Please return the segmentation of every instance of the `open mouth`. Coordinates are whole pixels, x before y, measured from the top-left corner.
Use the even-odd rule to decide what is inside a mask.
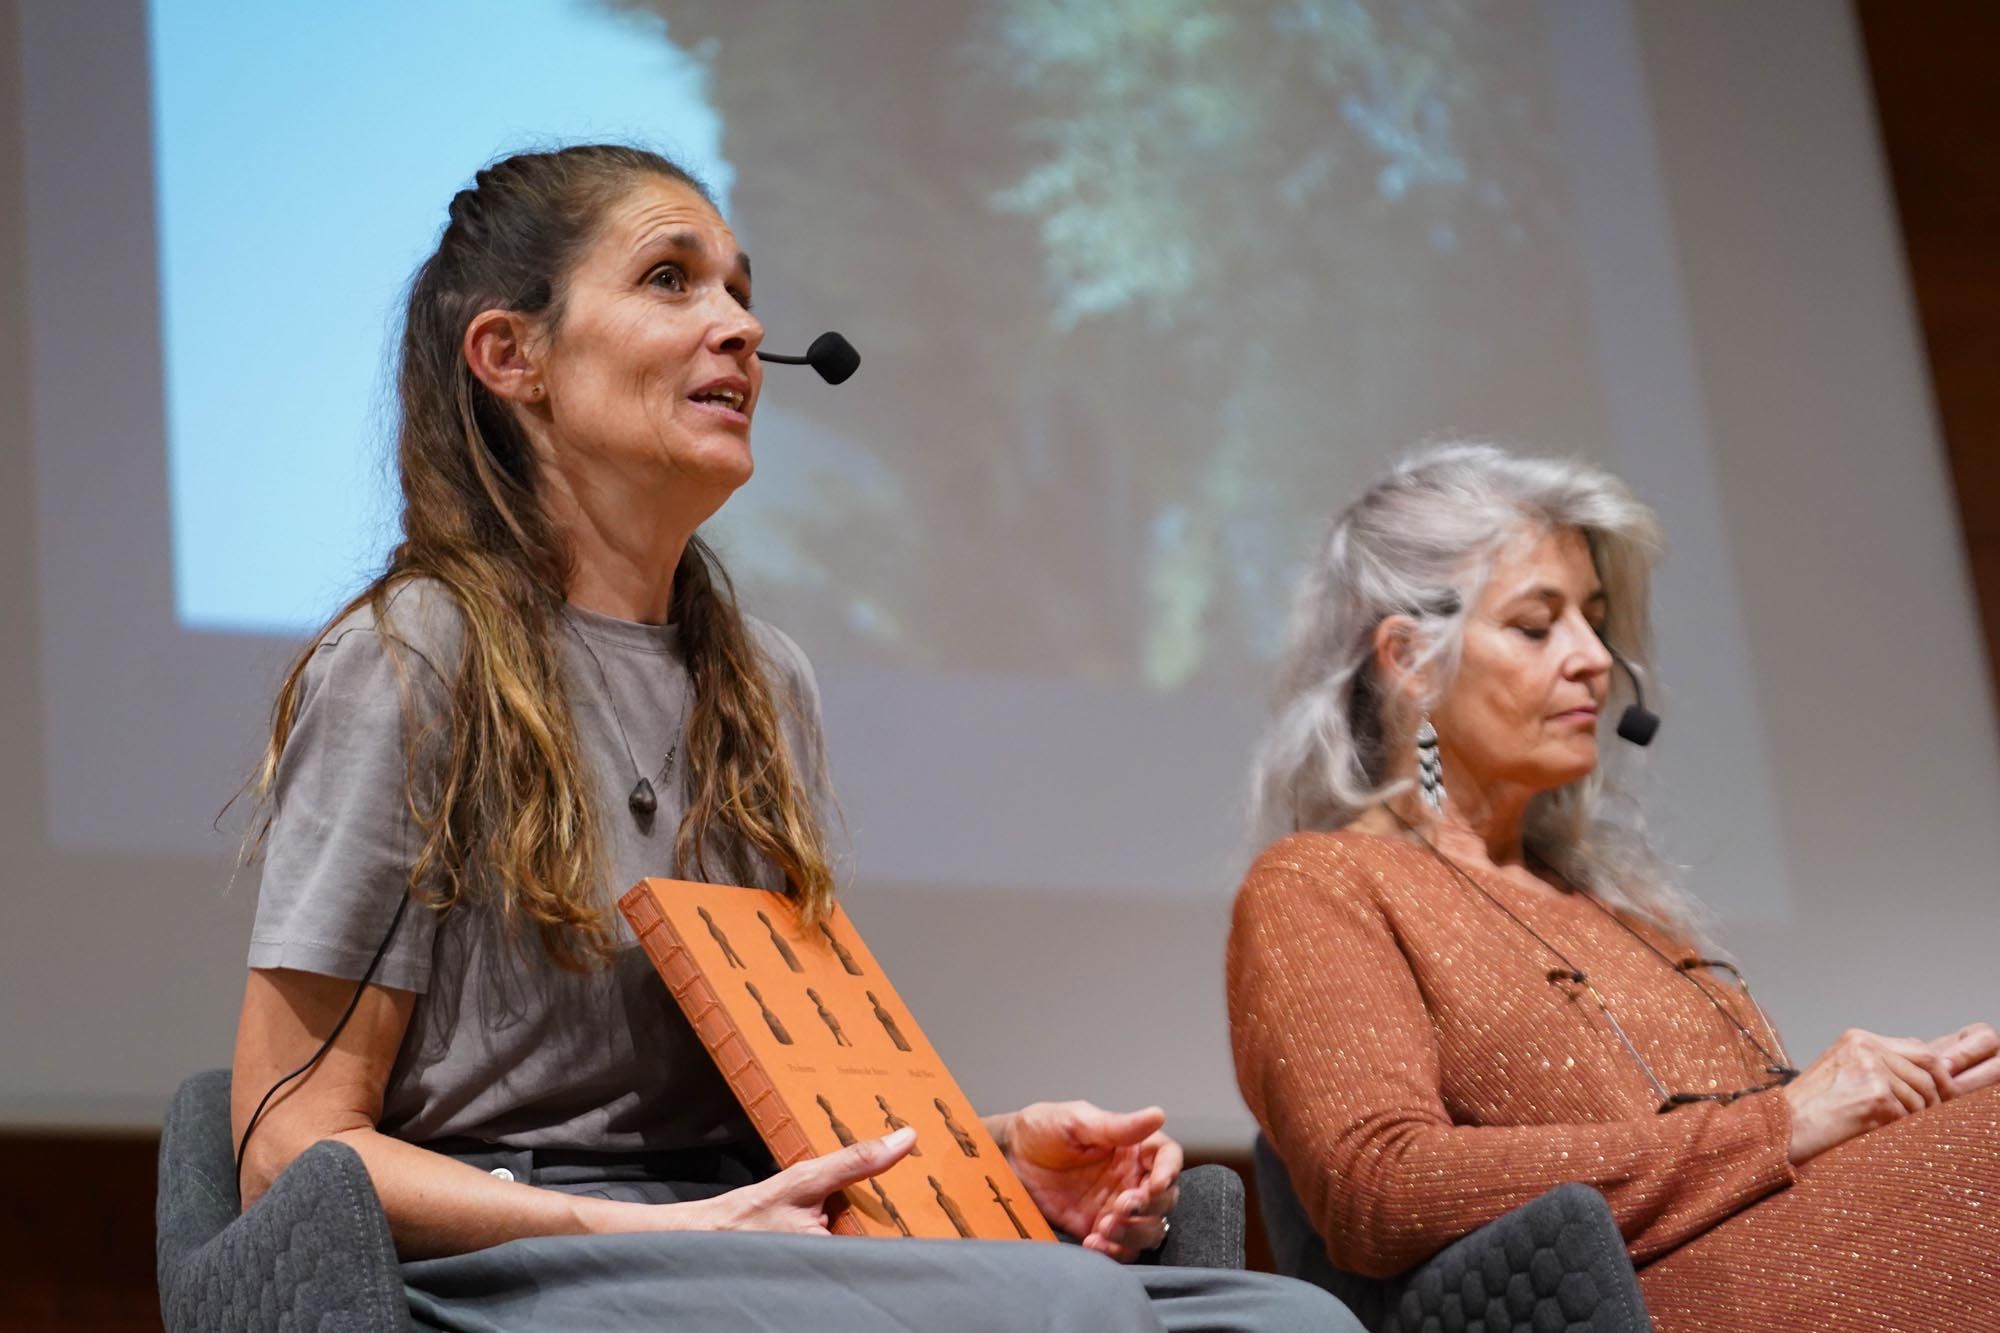
[[[747,395],[742,391],[731,388],[716,388],[698,391],[690,396],[693,401],[719,406],[736,413],[742,413],[747,402]]]

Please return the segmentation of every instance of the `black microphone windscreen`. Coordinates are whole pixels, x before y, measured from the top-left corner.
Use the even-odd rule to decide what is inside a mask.
[[[1659,728],[1661,719],[1658,715],[1638,704],[1632,704],[1625,709],[1616,727],[1616,734],[1624,740],[1642,747],[1650,745]]]
[[[827,383],[837,385],[851,377],[858,368],[860,357],[853,345],[838,332],[828,331],[818,336],[808,348],[806,359]]]

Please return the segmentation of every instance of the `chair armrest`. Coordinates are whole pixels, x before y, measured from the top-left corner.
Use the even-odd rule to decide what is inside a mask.
[[[1245,1194],[1242,1180],[1229,1168],[1215,1163],[1184,1170],[1178,1179],[1179,1199],[1169,1218],[1170,1226],[1166,1239],[1147,1259],[1160,1265],[1241,1270],[1245,1265]]]
[[[163,1252],[161,1279],[162,1318],[168,1330],[261,1330],[281,1327],[343,1333],[409,1328],[410,1317],[394,1246],[378,1199],[360,1157],[345,1144],[323,1140],[296,1157],[257,1203],[199,1246],[176,1256],[170,1272]],[[221,1187],[205,1179],[199,1185],[219,1194]]]
[[[1402,1288],[1383,1330],[1411,1331],[1483,1318],[1486,1330],[1536,1330],[1551,1326],[1592,1333],[1649,1333],[1652,1327],[1621,1235],[1603,1197],[1588,1186],[1572,1183],[1561,1186],[1454,1242],[1396,1283]]]

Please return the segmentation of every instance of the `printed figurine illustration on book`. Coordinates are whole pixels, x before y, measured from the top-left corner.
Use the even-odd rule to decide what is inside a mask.
[[[838,1149],[876,1121],[917,1129],[918,1149],[870,1182],[845,1190],[847,1204],[830,1222],[834,1232],[856,1235],[1054,1240],[1053,1233],[843,910],[837,904],[826,922],[802,930],[791,902],[767,891],[649,878],[627,893],[619,903],[651,959],[781,1167]],[[910,1110],[907,1122],[892,1106]],[[861,1016],[843,1025],[842,1014]]]

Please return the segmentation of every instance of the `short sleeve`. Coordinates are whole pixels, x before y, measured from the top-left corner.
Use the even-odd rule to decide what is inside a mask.
[[[279,763],[248,961],[252,968],[287,968],[347,979],[362,978],[409,888],[409,874],[422,837],[409,808],[410,746],[444,702],[444,686],[429,659],[403,642],[361,625],[337,628],[317,647],[305,670],[295,722]],[[422,992],[429,987],[436,914],[419,902],[405,910],[374,980],[392,988]]]

